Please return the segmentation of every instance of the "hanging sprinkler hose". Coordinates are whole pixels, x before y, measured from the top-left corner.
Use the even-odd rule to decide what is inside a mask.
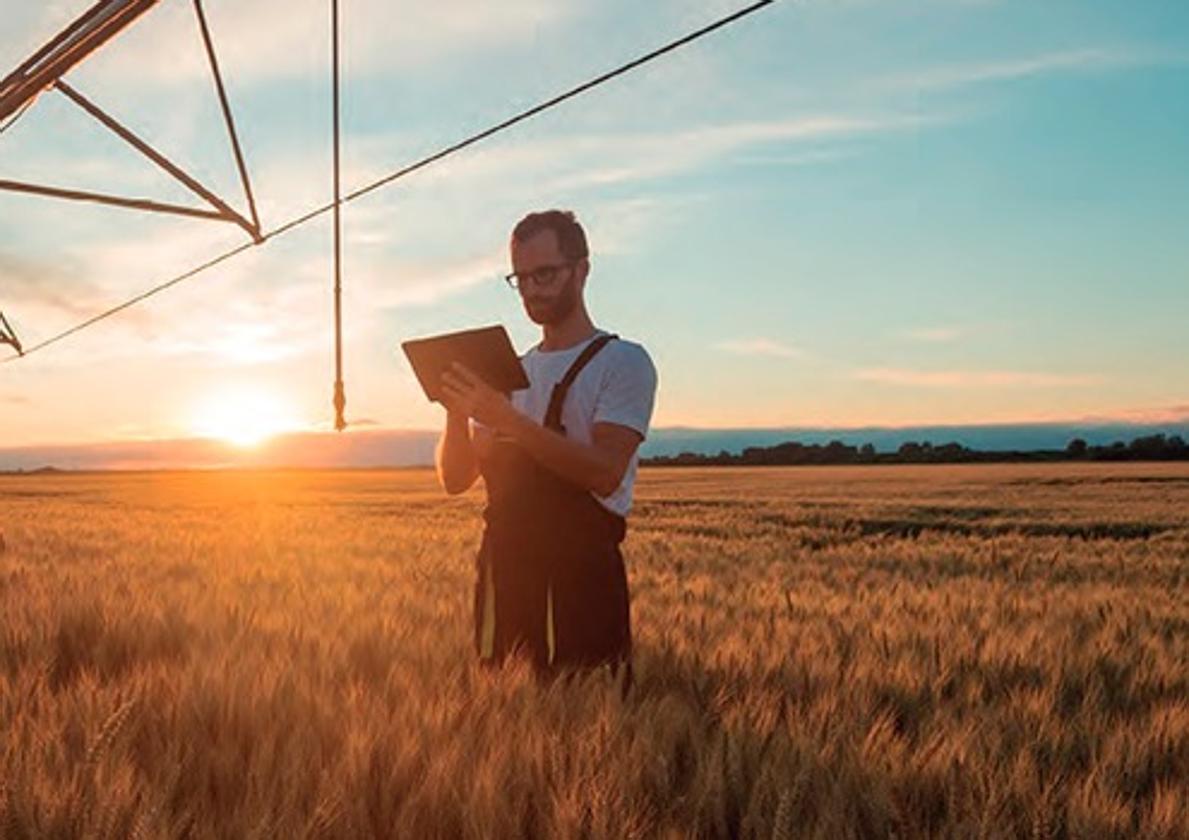
[[[335,410],[335,429],[341,433],[346,427],[345,410],[346,399],[343,379],[341,290],[342,280],[341,158],[340,153],[340,97],[339,86],[340,78],[339,55],[339,15],[338,0],[331,0],[332,36],[332,66],[333,150],[333,191],[334,195],[333,214],[334,311],[335,327],[335,379],[333,403]]]

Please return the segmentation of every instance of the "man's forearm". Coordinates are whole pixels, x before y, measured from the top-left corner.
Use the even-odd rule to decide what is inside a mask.
[[[504,429],[528,454],[560,476],[585,489],[596,493],[601,496],[607,496],[614,492],[622,479],[622,470],[611,455],[594,446],[578,442],[541,425],[524,415],[517,413]]]
[[[444,489],[451,494],[463,492],[471,486],[477,476],[478,468],[470,433],[470,422],[466,415],[448,412],[445,427],[436,451],[436,463],[439,480]]]

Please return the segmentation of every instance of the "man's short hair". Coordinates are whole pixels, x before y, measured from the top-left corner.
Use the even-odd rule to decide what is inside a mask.
[[[573,260],[585,259],[590,256],[585,231],[572,212],[554,209],[545,211],[529,213],[515,226],[512,236],[515,241],[522,243],[543,231],[550,230],[555,233],[561,253],[568,259]]]

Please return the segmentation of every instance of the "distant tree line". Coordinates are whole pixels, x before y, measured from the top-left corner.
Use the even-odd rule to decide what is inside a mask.
[[[905,442],[894,452],[877,452],[871,442],[856,447],[836,440],[825,444],[807,444],[791,441],[767,447],[749,447],[734,455],[724,450],[715,455],[686,452],[673,456],[656,456],[642,459],[641,464],[655,466],[762,466],[795,465],[896,464],[1090,461],[1189,461],[1189,447],[1180,435],[1156,434],[1133,439],[1130,443],[1116,442],[1109,445],[1092,446],[1080,438],[1075,438],[1062,450],[1036,450],[978,451],[954,442],[935,445],[929,442]]]

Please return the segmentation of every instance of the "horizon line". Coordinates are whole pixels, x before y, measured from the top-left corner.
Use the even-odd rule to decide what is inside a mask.
[[[648,435],[665,432],[730,433],[801,432],[815,433],[834,432],[850,434],[865,432],[900,432],[918,429],[1007,429],[1021,427],[1097,426],[1152,427],[1189,424],[1189,407],[1166,408],[1167,416],[1130,418],[1124,416],[1090,415],[1081,417],[979,422],[921,422],[898,424],[829,425],[825,424],[785,425],[734,425],[708,426],[680,424],[654,426]],[[62,440],[35,442],[13,446],[0,446],[0,453],[45,448],[99,448],[114,446],[153,444],[206,443],[217,446],[234,446],[228,442],[216,437],[192,435],[188,436],[104,438],[90,441]],[[356,435],[379,434],[440,435],[440,428],[388,426],[369,421],[357,421],[354,425],[349,422],[345,432]],[[277,441],[305,436],[346,437],[343,433],[327,428],[291,429],[274,434],[254,448],[266,447]]]

